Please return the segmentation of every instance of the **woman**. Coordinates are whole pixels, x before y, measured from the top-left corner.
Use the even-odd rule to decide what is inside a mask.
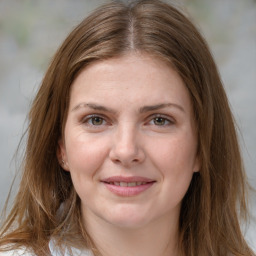
[[[20,188],[12,209],[2,226],[0,244],[3,255],[21,254],[30,255],[141,255],[198,255],[254,255],[244,240],[239,225],[239,218],[247,216],[246,201],[246,182],[232,116],[215,64],[205,42],[190,21],[176,9],[160,1],[136,1],[129,5],[119,2],[113,2],[99,8],[74,29],[64,42],[56,54],[44,78],[30,111],[27,147]]]

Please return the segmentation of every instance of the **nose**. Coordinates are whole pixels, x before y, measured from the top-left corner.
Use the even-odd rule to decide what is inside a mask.
[[[115,163],[122,165],[126,167],[130,167],[132,166],[143,162],[145,158],[145,154],[142,145],[140,144],[140,140],[138,132],[135,127],[131,127],[127,126],[117,128],[113,141],[112,147],[109,154],[110,159]]]

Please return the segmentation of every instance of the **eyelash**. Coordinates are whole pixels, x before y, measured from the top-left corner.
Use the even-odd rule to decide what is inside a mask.
[[[167,116],[159,114],[155,114],[151,116],[150,115],[150,119],[148,123],[149,123],[153,122],[152,126],[153,125],[161,127],[164,127],[169,126],[175,123],[174,119],[170,117],[165,117]],[[156,119],[159,119],[157,118],[162,119],[160,120],[164,122],[164,124],[158,125],[155,123]]]
[[[97,114],[93,114],[87,116],[81,120],[81,123],[94,128],[99,128],[105,125],[110,124],[112,123],[110,122],[108,122],[107,118],[101,115]],[[170,117],[166,117],[165,115],[159,114],[154,114],[149,117],[147,122],[145,122],[146,126],[147,124],[161,127],[166,127],[175,124],[175,120],[174,119]],[[93,119],[97,119],[96,118],[100,120],[103,123],[97,124],[93,124]],[[157,119],[161,119],[164,123],[159,125],[156,124]]]
[[[99,126],[99,127],[106,124],[107,123],[106,118],[102,116],[97,114],[92,114],[94,115],[89,115],[82,119],[81,123],[86,124],[86,125],[95,127]],[[105,123],[103,124],[96,125],[92,123],[94,118],[96,119],[97,118],[101,120],[103,122]]]

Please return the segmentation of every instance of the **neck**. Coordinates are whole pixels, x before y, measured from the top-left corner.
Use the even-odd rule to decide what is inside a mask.
[[[178,219],[174,223],[173,219],[167,218],[155,221],[146,226],[133,228],[121,227],[115,226],[99,218],[90,218],[90,213],[87,213],[85,220],[86,229],[90,235],[99,251],[101,252],[102,256],[112,256],[116,255],[123,256],[131,255],[136,256],[175,256],[182,255],[178,248]]]

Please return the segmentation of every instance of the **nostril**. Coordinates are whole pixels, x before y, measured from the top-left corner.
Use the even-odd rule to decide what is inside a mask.
[[[145,157],[144,150],[143,152],[142,148],[136,146],[132,147],[131,146],[129,147],[122,144],[117,147],[116,145],[110,150],[109,155],[110,158],[113,163],[117,164],[121,164],[127,166],[131,165],[132,164],[136,164],[140,163],[144,161]]]
[[[121,163],[122,162],[118,159],[114,159],[113,162],[117,163]]]
[[[138,163],[141,161],[137,158],[130,160],[132,161],[127,161],[116,158],[111,160],[113,161],[113,162],[117,164],[124,164],[128,163],[126,164],[131,163]]]

